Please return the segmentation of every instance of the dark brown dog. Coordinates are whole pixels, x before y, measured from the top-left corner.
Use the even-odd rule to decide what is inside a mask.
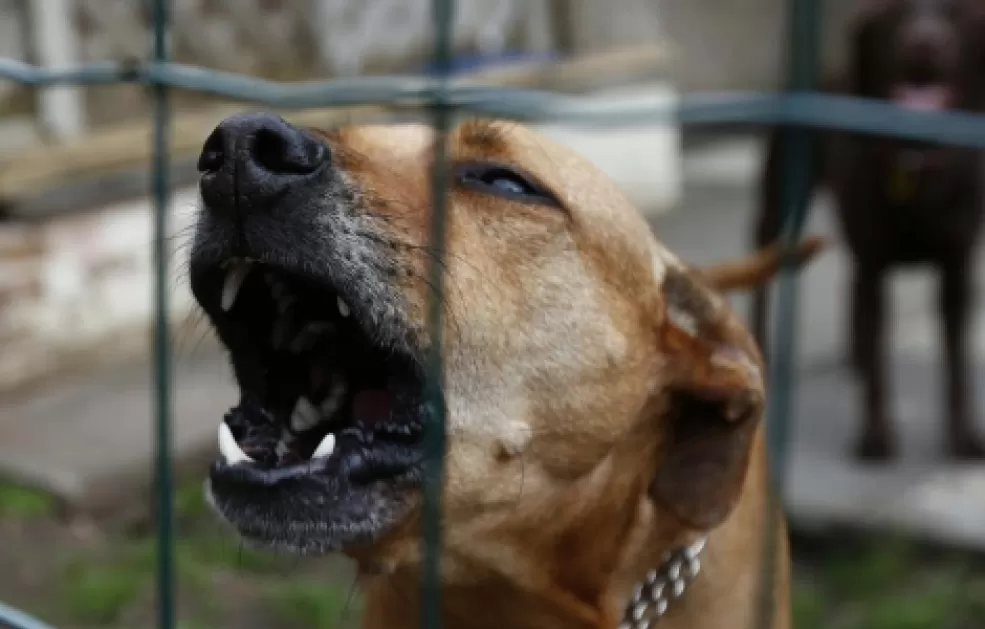
[[[813,184],[826,184],[833,193],[843,233],[854,262],[851,302],[850,357],[864,385],[864,425],[856,450],[861,459],[884,460],[895,455],[896,441],[887,409],[886,376],[884,369],[887,273],[900,265],[929,264],[941,273],[940,305],[944,330],[944,352],[947,374],[947,446],[952,457],[978,459],[985,455],[984,443],[975,431],[968,384],[969,369],[966,338],[972,301],[972,259],[982,217],[982,160],[980,151],[847,133],[828,133],[817,136]],[[889,101],[918,110],[982,110],[985,81],[985,4],[971,0],[883,0],[868,3],[859,14],[851,34],[848,70],[829,80],[824,89]],[[761,191],[762,206],[755,236],[757,244],[775,240],[780,227],[781,203],[779,185],[785,132],[771,133]],[[765,294],[760,291],[754,307],[754,330],[761,343],[765,342]]]

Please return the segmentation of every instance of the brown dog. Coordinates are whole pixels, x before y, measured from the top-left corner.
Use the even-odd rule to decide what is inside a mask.
[[[929,264],[941,273],[940,305],[944,328],[944,354],[947,371],[947,445],[952,457],[978,459],[985,456],[985,444],[976,430],[970,400],[967,332],[972,304],[973,256],[983,213],[981,151],[844,133],[829,133],[818,142],[813,183],[824,183],[831,188],[844,236],[853,259],[854,273],[851,298],[851,358],[864,387],[864,423],[855,453],[865,460],[886,460],[896,453],[896,440],[887,408],[885,363],[886,277],[891,270],[902,265]],[[985,39],[985,5],[975,0],[880,0],[866,3],[856,21],[850,42],[850,71],[829,79],[827,89],[854,95],[892,101],[903,107],[925,110],[959,109],[980,112],[985,104]],[[755,238],[758,245],[773,241],[779,232],[781,213],[779,191],[783,133],[771,136],[761,191],[763,204]],[[757,337],[764,343],[765,325],[764,294],[757,297],[753,319]]]
[[[780,514],[768,513],[762,417],[765,387],[757,345],[708,283],[736,288],[766,279],[782,257],[775,248],[741,263],[692,272],[656,242],[642,217],[602,173],[574,153],[511,123],[468,122],[448,137],[451,169],[444,271],[442,400],[448,415],[441,569],[445,627],[636,628],[661,617],[665,627],[744,627],[754,619],[767,523],[775,519],[776,563],[772,588],[773,627],[788,627],[788,559]],[[230,353],[243,398],[220,424],[220,457],[209,475],[214,508],[249,542],[297,553],[342,551],[357,561],[367,598],[364,626],[392,629],[419,625],[422,438],[434,415],[424,396],[423,358],[432,341],[425,321],[432,290],[427,270],[437,251],[427,244],[431,207],[429,164],[434,135],[424,126],[356,127],[328,133],[299,129],[270,114],[243,114],[224,120],[205,143],[200,163],[203,205],[189,271],[194,293]],[[797,254],[802,261],[817,251],[813,241]]]

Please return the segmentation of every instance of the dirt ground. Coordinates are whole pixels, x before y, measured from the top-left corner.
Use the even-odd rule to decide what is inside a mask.
[[[125,629],[152,627],[155,620],[155,540],[150,522],[98,521],[64,517],[46,495],[0,483],[0,600],[34,614],[59,629]],[[795,573],[794,605],[797,629],[979,629],[985,625],[985,558],[916,547],[902,540],[838,537],[795,541]],[[199,481],[183,484],[176,494],[176,524],[177,616],[180,629],[324,629],[353,626],[358,620],[360,601],[353,588],[351,567],[341,560],[284,558],[243,548],[214,518],[202,501]]]

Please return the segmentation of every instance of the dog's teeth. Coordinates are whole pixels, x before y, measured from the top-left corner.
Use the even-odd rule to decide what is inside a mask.
[[[292,412],[290,419],[291,428],[298,433],[307,431],[316,426],[320,423],[321,417],[319,411],[305,396],[301,396],[298,400]]]
[[[291,343],[290,349],[293,353],[298,354],[310,350],[322,335],[332,330],[332,326],[329,322],[315,321],[305,325],[300,332]]]
[[[337,300],[337,305],[340,313],[342,317],[349,317],[351,312],[350,307],[343,301],[340,296]]]
[[[236,298],[249,271],[250,267],[248,263],[240,262],[233,264],[226,274],[222,290],[221,299],[221,307],[223,311],[229,311],[235,303]]]
[[[312,455],[311,459],[324,458],[328,458],[334,450],[335,446],[335,434],[330,433],[325,436]]]
[[[228,465],[235,465],[242,462],[254,462],[242,449],[236,441],[229,427],[225,422],[221,422],[218,431],[218,442],[220,452]]]

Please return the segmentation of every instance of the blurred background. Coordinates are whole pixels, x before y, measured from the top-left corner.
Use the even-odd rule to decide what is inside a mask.
[[[151,121],[148,91],[136,85],[31,89],[0,80],[0,598],[64,629],[149,626],[154,620],[152,483],[153,433],[149,334],[152,324],[152,204],[148,196]],[[831,235],[836,245],[802,273],[791,455],[786,496],[794,537],[796,627],[889,628],[985,627],[985,467],[948,465],[940,455],[941,360],[933,279],[921,270],[893,275],[892,405],[901,427],[904,455],[893,465],[863,469],[847,456],[859,422],[856,384],[845,364],[846,265],[825,194],[814,201],[807,232]],[[695,92],[778,89],[783,85],[787,14],[784,0],[458,0],[455,21],[456,70],[476,82],[555,90],[609,102],[671,103]],[[184,272],[184,246],[197,210],[194,163],[202,141],[220,118],[243,106],[181,91],[173,94],[172,314],[175,346],[175,443],[179,619],[183,629],[273,627],[313,629],[354,625],[360,612],[348,565],[338,559],[290,560],[248,551],[218,527],[202,501],[201,477],[215,450],[215,422],[236,398],[231,375],[209,330],[192,306]],[[426,72],[432,32],[429,0],[175,0],[172,39],[175,61],[280,80]],[[600,129],[541,123],[540,128],[599,163],[646,213],[659,238],[688,262],[703,263],[739,255],[749,249],[764,144],[760,132],[734,129],[692,130],[666,124]],[[0,55],[56,69],[90,61],[145,59],[151,42],[148,3],[129,0],[0,0]],[[846,27],[857,1],[831,0],[822,3],[824,67],[844,63]],[[322,126],[394,117],[379,107],[283,112],[291,119]],[[975,384],[982,381],[982,335],[974,335]],[[745,317],[746,299],[735,299]]]

